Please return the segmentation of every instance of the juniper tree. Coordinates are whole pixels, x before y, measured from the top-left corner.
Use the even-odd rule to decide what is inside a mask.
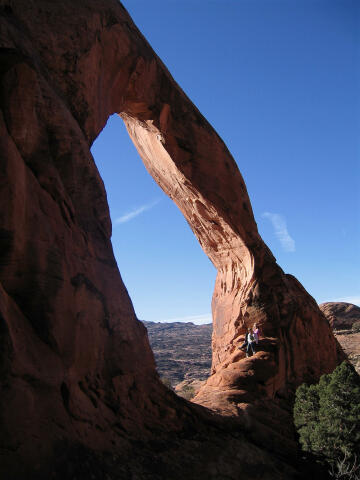
[[[318,384],[309,386],[304,384],[297,389],[294,410],[294,422],[299,435],[299,440],[304,450],[312,452],[332,466],[346,455],[349,461],[360,460],[360,378],[351,364],[344,362],[331,374],[323,375]]]

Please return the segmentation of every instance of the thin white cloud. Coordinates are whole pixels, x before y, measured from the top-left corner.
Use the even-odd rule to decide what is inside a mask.
[[[115,219],[115,224],[120,224],[125,223],[140,215],[141,214],[146,211],[149,210],[159,203],[160,199],[155,201],[141,206],[119,217]]]
[[[280,214],[268,212],[263,212],[262,217],[266,218],[271,221],[275,232],[276,236],[280,242],[284,250],[288,252],[295,252],[295,242],[288,232],[285,218]]]
[[[360,295],[357,295],[353,296],[349,296],[335,299],[330,301],[337,302],[343,302],[358,305],[356,306],[360,306]]]
[[[176,318],[160,320],[159,322],[162,323],[185,322],[183,323],[190,322],[191,322],[198,325],[203,324],[212,323],[212,317],[211,313],[207,313],[209,314],[196,315],[192,316],[188,316]]]

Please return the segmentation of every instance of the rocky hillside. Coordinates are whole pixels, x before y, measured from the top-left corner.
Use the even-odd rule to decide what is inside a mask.
[[[360,373],[360,308],[359,306],[343,302],[329,302],[318,305],[328,320],[334,331],[336,337],[347,356],[354,366],[356,370]]]
[[[150,343],[154,353],[158,371],[163,380],[170,383],[175,388],[177,392],[184,393],[188,396],[198,390],[202,382],[209,376],[211,363],[211,342],[212,324],[196,325],[192,323],[157,323],[144,321],[149,337]],[[346,354],[360,374],[360,332],[355,331],[354,324],[360,321],[360,307],[349,303],[333,302],[327,302],[319,306],[327,318],[334,331],[336,337]]]
[[[185,380],[204,380],[210,375],[211,359],[211,342],[212,324],[198,325],[189,322],[185,323],[176,322],[172,323],[163,323],[147,322],[143,322],[147,329],[151,346],[154,353],[158,372],[163,381],[168,380],[173,387]]]
[[[325,315],[334,331],[351,329],[355,323],[360,322],[360,308],[356,305],[348,303],[342,302],[327,302],[319,305],[319,307]]]

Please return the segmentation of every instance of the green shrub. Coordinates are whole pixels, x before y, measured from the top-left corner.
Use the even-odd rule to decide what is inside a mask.
[[[187,400],[189,400],[194,397],[195,393],[195,389],[194,387],[190,385],[185,385],[178,393],[177,391],[178,395]]]
[[[360,321],[355,322],[352,326],[352,330],[357,333],[359,333],[360,331]]]
[[[173,387],[171,383],[170,379],[169,379],[166,377],[161,377],[160,379],[163,384],[168,388],[172,390],[173,390]]]
[[[360,378],[350,363],[344,362],[331,374],[323,375],[317,385],[302,385],[297,389],[294,410],[294,422],[299,435],[299,440],[303,450],[311,452],[317,456],[320,460],[330,465],[334,472],[340,463],[345,461],[347,465],[359,464],[360,456]],[[355,476],[347,478],[358,478]]]

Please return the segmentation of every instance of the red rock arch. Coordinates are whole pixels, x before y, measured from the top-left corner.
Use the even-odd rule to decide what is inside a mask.
[[[198,240],[218,271],[212,305],[214,321],[213,350],[213,374],[195,401],[225,413],[238,414],[250,403],[290,397],[294,387],[305,379],[314,380],[323,372],[331,371],[337,363],[336,343],[328,325],[315,302],[294,278],[284,274],[259,236],[244,182],[234,161],[222,140],[180,89],[117,0],[92,0],[84,2],[39,0],[35,2],[20,0],[10,3],[1,1],[1,93],[0,144],[2,153],[0,199],[5,208],[0,211],[0,242],[1,386],[0,405],[2,449],[6,452],[1,467],[6,474],[13,469],[23,469],[54,456],[56,442],[78,443],[92,449],[121,450],[128,435],[150,438],[154,431],[178,431],[188,424],[200,429],[202,410],[183,403],[160,385],[144,327],[138,322],[115,262],[110,241],[111,228],[105,192],[89,149],[111,114],[119,112],[149,172],[182,211]],[[264,334],[263,351],[247,361],[237,349],[244,325],[258,321]]]

